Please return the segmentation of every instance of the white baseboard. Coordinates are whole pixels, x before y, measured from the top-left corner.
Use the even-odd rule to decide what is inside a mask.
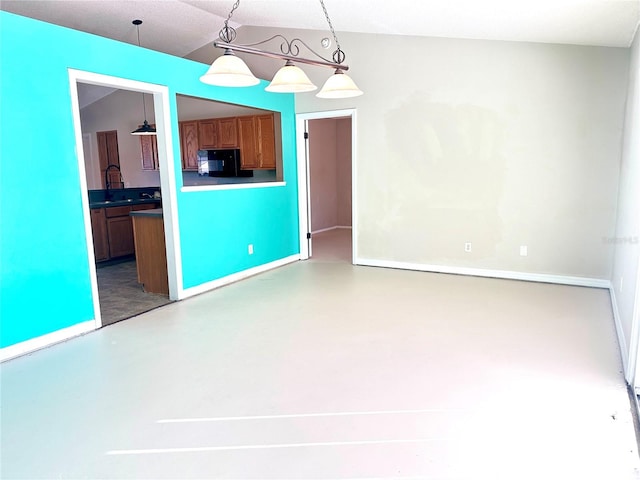
[[[325,228],[317,230],[311,232],[312,235],[315,234],[321,233],[334,230],[337,229],[352,229],[352,226],[333,226],[331,227]]]
[[[286,265],[300,260],[300,254],[296,254],[265,264],[261,265],[239,272],[190,288],[183,290],[183,295],[181,299],[187,298],[196,295],[239,281],[266,271]]]
[[[98,328],[94,320],[90,320],[44,335],[0,349],[0,362],[8,360],[67,340],[94,330]],[[266,264],[262,265],[218,279],[214,281],[184,290],[184,298],[199,294],[249,277],[299,260],[301,255],[297,254]]]
[[[546,283],[603,288],[610,288],[610,280],[593,278],[530,273],[524,272],[483,269],[475,268],[424,264],[369,259],[363,258],[355,258],[354,264],[359,265],[420,271],[474,276],[527,281]]]
[[[90,320],[47,334],[34,338],[0,349],[0,363],[7,360],[59,343],[74,337],[87,333],[96,329],[96,321]]]
[[[325,228],[312,231],[311,233],[312,235],[315,234],[321,233],[333,230],[337,228],[336,226],[332,226],[332,227]]]
[[[620,315],[614,287],[610,283],[609,290],[614,320],[620,351],[621,358],[623,366],[623,371],[626,379],[629,384],[633,384],[632,379],[628,378],[630,373],[628,368],[629,358],[629,345],[625,337]]]

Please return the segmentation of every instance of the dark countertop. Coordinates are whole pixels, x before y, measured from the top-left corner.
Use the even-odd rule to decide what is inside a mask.
[[[106,208],[115,207],[136,205],[143,204],[152,204],[161,202],[161,198],[153,198],[151,199],[145,198],[143,199],[136,199],[106,200],[90,202],[88,206],[92,209]]]
[[[135,211],[130,212],[130,216],[141,216],[158,217],[162,217],[163,213],[163,212],[162,208],[157,208],[155,209],[151,209]]]
[[[134,188],[91,190],[88,191],[89,203],[89,208],[94,209],[139,205],[144,204],[161,204],[162,201],[159,187],[134,187]]]

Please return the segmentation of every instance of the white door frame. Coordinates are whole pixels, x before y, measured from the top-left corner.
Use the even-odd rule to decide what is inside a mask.
[[[636,395],[640,395],[640,307],[640,261],[639,259],[637,270],[636,285],[636,289],[634,297],[634,304],[632,312],[632,320],[628,353],[627,368],[626,377],[627,381],[632,387]]]
[[[76,143],[76,154],[78,162],[83,213],[85,222],[85,230],[93,300],[95,329],[102,326],[99,301],[97,278],[89,204],[87,193],[87,184],[77,84],[83,83],[152,94],[154,99],[155,119],[157,130],[158,158],[161,190],[163,195],[163,216],[165,231],[169,292],[169,299],[176,300],[182,298],[183,292],[177,210],[177,193],[173,152],[173,145],[168,87],[159,85],[89,72],[69,69],[70,91]]]
[[[352,264],[357,257],[357,177],[356,173],[357,159],[357,143],[356,110],[351,109],[306,113],[296,114],[296,128],[297,136],[296,140],[298,164],[298,201],[300,238],[300,260],[306,260],[311,256],[310,241],[307,234],[311,232],[309,212],[310,211],[309,170],[308,141],[305,137],[309,120],[333,118],[351,118],[352,134],[352,150],[351,154],[352,162]]]

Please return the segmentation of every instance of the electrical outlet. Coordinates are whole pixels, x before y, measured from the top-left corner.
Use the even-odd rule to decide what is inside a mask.
[[[471,242],[466,242],[464,245],[464,251],[467,252],[471,252],[472,250],[472,246]]]
[[[251,255],[255,252],[254,251],[253,244],[249,244],[248,247],[248,254]]]
[[[520,248],[520,256],[527,256],[528,254],[528,247],[525,245],[521,245]]]

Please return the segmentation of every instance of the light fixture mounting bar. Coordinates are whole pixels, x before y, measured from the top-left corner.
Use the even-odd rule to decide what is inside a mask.
[[[234,44],[218,41],[214,41],[213,47],[246,53],[272,58],[286,60],[309,65],[326,67],[345,71],[349,70],[349,66],[341,63],[317,60],[274,52],[267,51],[249,46]]]

